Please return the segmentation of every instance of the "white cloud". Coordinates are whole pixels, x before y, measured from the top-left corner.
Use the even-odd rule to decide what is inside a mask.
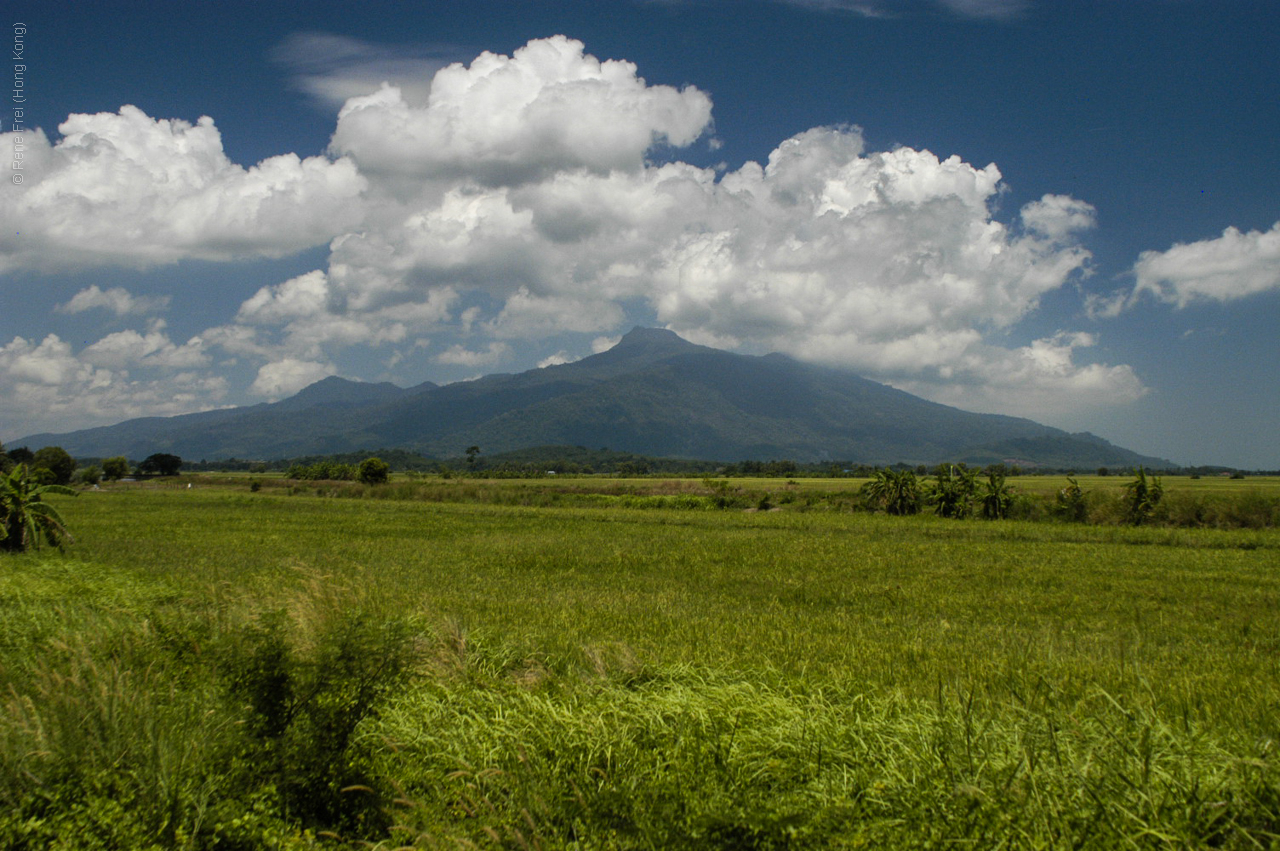
[[[564,350],[560,350],[554,354],[547,357],[539,361],[537,365],[538,369],[575,362],[578,358],[574,357]]]
[[[598,354],[613,348],[621,339],[621,335],[616,336],[603,336],[593,339],[591,346],[593,354]]]
[[[457,179],[468,177],[489,185],[513,184],[542,177],[561,169],[586,168],[603,173],[616,169],[639,170],[645,153],[658,141],[684,147],[704,133],[710,122],[711,100],[697,89],[647,85],[632,63],[613,60],[602,62],[584,52],[583,43],[561,36],[532,41],[509,57],[484,52],[468,66],[453,64],[435,74],[425,107],[408,104],[399,88],[388,85],[369,95],[350,99],[341,111],[330,149],[353,157],[363,172]]]
[[[336,373],[334,366],[328,363],[289,358],[264,364],[259,370],[249,392],[255,395],[277,399],[290,396],[309,385]]]
[[[224,377],[197,371],[176,371],[184,361],[199,363],[200,357],[191,357],[194,349],[144,339],[129,352],[128,337],[118,337],[97,350],[96,355],[116,354],[101,360],[121,363],[125,367],[148,368],[146,377],[136,376],[127,368],[95,364],[88,350],[76,356],[70,345],[52,333],[37,344],[19,336],[0,348],[0,394],[5,400],[4,428],[9,439],[36,432],[60,432],[114,423],[135,417],[173,415],[217,407],[227,395],[229,385]]]
[[[85,348],[79,356],[82,360],[95,366],[119,370],[134,368],[187,369],[207,367],[210,363],[210,357],[203,350],[203,342],[200,337],[194,337],[181,346],[177,346],[163,333],[164,323],[159,321],[154,323],[145,335],[133,330],[127,330],[110,334]]]
[[[1091,205],[1068,196],[1050,194],[1037,201],[1026,204],[1020,214],[1021,220],[1027,228],[1054,240],[1062,240],[1070,238],[1074,233],[1091,229],[1096,225],[1096,210]]]
[[[0,184],[0,272],[22,269],[55,270],[110,265],[142,267],[189,258],[212,260],[284,256],[324,242],[356,224],[362,215],[360,196],[367,184],[350,161],[287,154],[273,157],[247,169],[231,163],[223,152],[221,137],[211,118],[203,117],[194,125],[181,120],[154,120],[132,105],[116,113],[74,114],[58,127],[63,137],[52,145],[41,131],[24,134],[27,153],[24,184]],[[11,147],[13,133],[0,135],[0,146]]]
[[[346,302],[346,294],[336,289],[327,273],[317,269],[274,286],[263,287],[243,303],[232,323],[207,330],[203,335],[205,343],[219,346],[230,353],[280,362],[327,362],[331,354],[355,346],[374,348],[413,340],[416,347],[419,338],[447,321],[458,295],[451,287],[439,287],[408,295],[406,300],[367,310],[352,309]],[[269,375],[254,385],[261,389],[280,385]]]
[[[1131,402],[1143,397],[1149,391],[1128,365],[1080,364],[1075,363],[1076,350],[1096,346],[1096,338],[1085,333],[1060,332],[1051,337],[1036,340],[1027,346],[1009,350],[977,344],[932,375],[894,382],[896,386],[933,400],[972,410],[993,411],[1035,419],[1071,420],[1084,412]]]
[[[1023,207],[1016,228],[993,219],[991,203],[1001,188],[999,170],[907,148],[866,154],[861,132],[851,126],[809,130],[781,143],[764,166],[749,164],[718,179],[715,171],[677,163],[604,173],[576,167],[510,186],[458,185],[375,230],[334,241],[328,281],[350,310],[367,313],[411,304],[442,288],[483,293],[501,306],[487,317],[474,305],[463,316],[468,330],[506,339],[611,331],[624,322],[623,304],[647,303],[661,323],[693,340],[723,347],[781,351],[899,381],[932,373],[965,359],[1008,366],[1009,351],[985,342],[990,332],[1005,330],[1036,309],[1042,296],[1087,271],[1089,255],[1076,236],[1095,225],[1093,207],[1068,196],[1048,195]],[[1057,382],[1065,393],[1082,392],[1091,366],[1071,372],[1014,371],[1028,381]],[[479,365],[474,353],[458,347],[439,361]],[[985,374],[973,365],[967,375]]]
[[[144,315],[165,310],[171,300],[171,296],[134,296],[122,287],[114,287],[104,291],[95,284],[81,290],[66,303],[54,308],[60,313],[76,314],[96,309],[105,309],[120,317],[131,315]]]
[[[501,342],[493,342],[488,345],[486,349],[479,351],[470,350],[459,344],[455,344],[435,357],[436,361],[443,364],[473,367],[491,365],[504,359],[511,354],[510,346]]]
[[[1133,270],[1137,279],[1129,306],[1146,291],[1158,299],[1181,308],[1198,301],[1233,301],[1267,291],[1280,290],[1280,222],[1267,232],[1252,231],[1244,233],[1233,227],[1227,228],[1221,237],[1187,244],[1177,244],[1165,252],[1147,251],[1142,253]]]
[[[345,102],[330,147],[344,159],[278,157],[246,170],[227,162],[213,122],[154,121],[130,106],[117,115],[73,116],[62,128],[66,138],[32,156],[44,174],[17,196],[26,220],[20,249],[0,241],[0,264],[34,264],[56,247],[64,263],[160,262],[186,256],[214,259],[282,252],[332,237],[328,266],[261,289],[242,302],[236,316],[179,346],[159,326],[109,335],[65,362],[26,342],[12,351],[11,372],[117,384],[135,370],[203,369],[215,349],[259,367],[249,392],[278,399],[332,373],[340,354],[353,347],[378,350],[378,361],[395,365],[436,339],[436,347],[418,355],[449,366],[485,367],[512,357],[509,340],[593,334],[593,349],[611,339],[629,315],[646,314],[695,342],[748,351],[780,351],[939,395],[962,391],[971,406],[1010,411],[1032,399],[1047,405],[1134,398],[1143,388],[1129,367],[1077,362],[1095,341],[1069,333],[1012,349],[995,341],[1038,307],[1041,297],[1088,273],[1089,254],[1078,237],[1096,224],[1093,207],[1069,196],[1047,194],[1002,222],[994,214],[1003,179],[999,169],[909,148],[869,153],[856,126],[817,127],[782,141],[764,162],[724,171],[645,160],[656,144],[688,145],[711,128],[710,99],[697,89],[647,85],[630,62],[599,61],[574,40],[558,37],[531,42],[510,57],[483,54],[470,64],[440,69],[423,97],[387,87]],[[69,313],[100,307],[125,315],[146,303],[124,291],[90,287],[61,307]],[[1272,268],[1275,236],[1231,232],[1236,268]],[[358,62],[365,48],[347,44]]]

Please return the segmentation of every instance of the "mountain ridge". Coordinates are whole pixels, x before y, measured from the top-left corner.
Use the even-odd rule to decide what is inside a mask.
[[[1022,418],[970,412],[935,403],[843,370],[802,363],[784,355],[740,355],[692,343],[667,330],[636,327],[610,349],[571,363],[438,386],[427,382],[412,388],[326,377],[282,401],[161,418],[145,418],[63,434],[34,434],[18,441],[38,445],[59,445],[81,458],[168,452],[192,459],[273,458],[348,452],[375,446],[410,450],[434,457],[456,457],[466,446],[480,445],[488,454],[553,444],[600,447],[652,456],[725,461],[788,459],[799,461],[836,460],[870,464],[1015,461],[1047,467],[1172,466],[1171,462],[1123,449],[1087,432],[1075,435]]]

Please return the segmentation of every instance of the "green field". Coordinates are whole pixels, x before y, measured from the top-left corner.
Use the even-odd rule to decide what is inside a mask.
[[[0,846],[8,848],[427,848],[1280,848],[1280,530],[902,518],[843,510],[839,494],[857,491],[851,480],[733,480],[748,503],[765,493],[780,511],[702,510],[716,483],[697,481],[398,481],[376,488],[322,484],[203,478],[194,486],[114,486],[57,501],[77,540],[65,555],[45,552],[0,558]],[[1276,480],[1166,480],[1167,493],[1267,503],[1280,489]],[[1123,479],[1082,477],[1081,484],[1117,499]],[[1024,492],[1053,495],[1063,479],[1018,479]]]

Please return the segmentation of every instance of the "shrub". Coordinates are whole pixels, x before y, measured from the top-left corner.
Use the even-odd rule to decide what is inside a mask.
[[[967,469],[964,465],[948,465],[939,465],[935,472],[935,479],[927,498],[938,516],[959,519],[967,518],[972,512],[974,495],[976,488],[976,473]]]
[[[357,466],[328,461],[321,461],[310,465],[296,464],[289,467],[285,475],[291,479],[314,481],[352,481],[356,479],[358,474]]]
[[[982,516],[986,519],[1003,519],[1007,517],[1014,498],[1012,488],[1006,484],[1004,471],[993,469],[988,476],[988,481],[984,484],[985,492],[980,499]]]
[[[1084,491],[1074,477],[1067,477],[1068,485],[1059,491],[1055,497],[1054,514],[1062,520],[1079,523],[1087,521],[1088,515],[1088,509]]]
[[[129,467],[128,460],[123,456],[116,456],[103,460],[102,465],[103,477],[107,480],[118,480],[129,475]]]
[[[370,457],[361,462],[358,471],[358,477],[361,482],[368,485],[386,483],[389,477],[390,469],[387,463],[376,457]]]
[[[1163,495],[1163,487],[1159,478],[1154,476],[1148,481],[1144,468],[1140,467],[1133,471],[1135,478],[1125,485],[1123,501],[1126,509],[1128,521],[1134,525],[1140,525],[1149,518],[1152,512],[1159,503]]]
[[[881,509],[891,515],[913,515],[919,513],[922,501],[922,496],[918,480],[914,472],[909,470],[897,471],[889,468],[877,472],[871,481],[863,486],[862,493],[870,506]]]

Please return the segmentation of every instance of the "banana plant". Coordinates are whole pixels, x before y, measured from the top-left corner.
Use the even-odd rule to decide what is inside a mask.
[[[69,487],[55,484],[42,484],[31,475],[26,464],[19,464],[6,475],[0,475],[0,549],[18,553],[32,547],[38,548],[44,543],[60,549],[72,539],[60,514],[44,497],[55,494],[75,496],[76,492]]]
[[[984,485],[985,491],[981,497],[981,513],[984,518],[993,520],[1004,519],[1013,503],[1013,494],[1012,487],[1006,483],[1004,472],[994,469],[989,471],[988,480]]]
[[[909,470],[898,471],[888,468],[876,472],[872,480],[863,486],[862,491],[865,498],[874,506],[881,508],[891,515],[911,515],[919,513],[922,501],[922,496],[918,480],[913,472]]]

